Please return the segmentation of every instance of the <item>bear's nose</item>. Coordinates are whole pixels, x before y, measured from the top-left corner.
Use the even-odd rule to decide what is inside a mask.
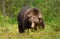
[[[35,19],[38,17],[33,16],[32,15],[32,19],[36,20]]]

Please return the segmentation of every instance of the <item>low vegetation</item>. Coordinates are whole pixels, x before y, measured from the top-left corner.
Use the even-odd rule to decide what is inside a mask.
[[[23,0],[12,0],[14,1],[10,0],[4,0],[6,1],[2,0],[4,1],[1,0],[0,3],[0,39],[60,39],[60,0],[45,0],[47,1],[43,0],[33,0],[35,1],[29,0],[31,1],[25,0],[27,1]],[[23,6],[23,4],[33,7],[36,7],[40,9],[42,13],[44,19],[45,25],[45,29],[44,30],[40,29],[39,31],[34,31],[33,33],[31,30],[29,34],[25,33],[21,34],[18,32],[17,17],[18,13]],[[5,2],[5,6],[4,4]],[[5,9],[4,10],[4,8],[5,8]],[[4,11],[5,11],[5,12],[4,13]]]

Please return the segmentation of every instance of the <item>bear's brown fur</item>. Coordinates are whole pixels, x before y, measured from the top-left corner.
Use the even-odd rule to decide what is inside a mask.
[[[26,30],[24,29],[29,29],[33,27],[36,31],[37,29],[37,25],[41,25],[39,27],[41,26],[43,29],[45,25],[44,24],[43,18],[41,14],[42,14],[39,9],[35,8],[27,7],[23,7],[19,14],[18,15],[17,19],[18,23],[18,28],[20,33],[22,33]]]

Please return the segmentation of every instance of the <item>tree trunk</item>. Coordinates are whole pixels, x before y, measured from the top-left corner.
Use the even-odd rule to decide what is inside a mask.
[[[6,16],[5,7],[5,0],[2,0],[2,10],[3,16]]]

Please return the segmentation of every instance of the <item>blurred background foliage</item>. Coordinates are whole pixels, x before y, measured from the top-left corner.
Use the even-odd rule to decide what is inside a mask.
[[[60,39],[60,0],[0,0],[0,39],[19,39],[20,38],[20,39]],[[31,6],[31,7],[36,7],[41,10],[45,24],[45,28],[44,31],[41,31],[39,33],[35,33],[35,32],[31,34],[29,36],[26,36],[26,35],[20,35],[17,33],[18,30],[17,29],[18,29],[17,27],[19,27],[17,26],[17,16],[23,6],[24,7],[24,6]],[[59,31],[59,32],[56,32],[56,31]],[[39,34],[41,34],[39,35]],[[24,37],[26,37],[24,38]],[[17,30],[17,31],[16,31]],[[48,32],[48,33],[47,32]],[[34,35],[34,36],[33,36]]]
[[[0,26],[2,27],[7,25],[8,24],[12,24],[10,25],[15,24],[17,24],[17,16],[20,11],[22,7],[27,6],[36,7],[40,9],[42,13],[45,23],[45,25],[47,25],[46,27],[50,26],[48,27],[52,27],[52,29],[56,31],[60,30],[60,0],[0,0]],[[49,28],[47,28],[47,29],[48,29]]]

